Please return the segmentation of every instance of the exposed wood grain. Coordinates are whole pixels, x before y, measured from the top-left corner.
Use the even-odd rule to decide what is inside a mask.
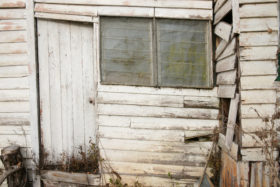
[[[214,19],[214,24],[216,24],[221,20],[229,13],[232,8],[232,0],[228,0],[216,13]]]
[[[23,102],[0,102],[0,112],[17,113],[17,112],[20,113],[28,112],[30,111],[29,106],[29,102],[21,101]]]
[[[0,31],[8,31],[25,30],[26,28],[26,21],[24,20],[0,20]]]
[[[184,107],[186,108],[190,107],[191,108],[219,108],[219,99],[215,97],[203,97],[189,96],[185,96],[184,99]]]
[[[239,6],[239,0],[232,0],[232,22],[233,30],[232,28],[233,33],[235,33],[239,34],[240,32],[240,21]]]
[[[270,32],[272,33],[266,32],[253,32],[248,33],[241,33],[240,36],[240,46],[256,46],[273,45],[278,45],[278,33],[276,32]]]
[[[277,72],[276,66],[276,62],[274,61],[240,61],[241,75],[241,76],[252,75],[276,75],[276,70]]]
[[[274,90],[251,90],[249,91],[241,91],[241,100],[242,104],[263,104],[267,103],[268,104],[272,104],[276,103],[276,91]]]
[[[44,13],[36,12],[35,15],[36,18],[48,19],[61,20],[73,21],[84,22],[92,22],[92,17],[88,16],[84,16],[70,15],[57,14],[51,13]]]
[[[27,54],[0,54],[0,66],[9,66],[24,65],[28,65],[28,58]]]
[[[223,152],[227,153],[230,157],[236,161],[237,161],[238,157],[238,145],[236,143],[232,142],[232,144],[230,148],[227,144],[226,146],[226,138],[223,134],[219,133],[219,137],[218,144],[220,148],[221,148]]]
[[[2,20],[17,19],[22,19],[26,18],[26,14],[25,9],[0,9],[0,19]]]
[[[2,67],[0,65],[0,78],[5,78],[20,77],[24,77],[29,75],[29,73],[28,66],[18,66]]]
[[[227,0],[217,0],[214,7],[214,13],[216,13],[222,6],[222,4],[223,6],[226,1]]]
[[[0,8],[25,8],[25,0],[1,0],[0,4]]]
[[[234,98],[235,96],[236,85],[219,85],[218,92],[218,97],[223,98]]]
[[[11,101],[28,101],[29,99],[29,94],[28,89],[24,89],[20,90],[0,90],[0,101],[6,101],[4,102]]]
[[[232,29],[232,26],[229,24],[225,22],[222,21],[218,23],[215,27],[214,33],[221,38],[227,42],[229,41]]]
[[[142,106],[122,105],[98,104],[98,113],[101,114],[115,115],[124,116],[137,116],[142,117],[146,116],[149,117],[173,117],[184,118],[203,119],[217,119],[218,115],[218,110],[214,109],[202,109],[190,108],[186,108],[180,109],[182,108],[162,107]]]
[[[29,84],[28,79],[27,77],[22,77],[24,78],[0,78],[0,90],[5,89],[24,89],[29,88]]]
[[[260,47],[247,47],[241,48],[240,53],[240,60],[274,60],[276,59],[277,49],[278,49],[277,46],[264,46]]]
[[[191,9],[179,9],[161,8],[155,8],[155,17],[164,18],[176,18],[193,19],[197,19],[202,20],[200,19],[208,20],[212,20],[212,11],[210,10]]]
[[[241,120],[242,126],[242,130],[247,133],[254,133],[258,131],[270,130],[272,129],[272,125],[270,121],[266,121],[262,119],[258,118],[253,118],[251,119],[243,119]],[[275,123],[274,128],[275,131],[279,126],[279,124],[277,123]]]
[[[277,17],[278,14],[277,5],[276,3],[267,3],[265,4],[245,4],[240,7],[240,17],[243,18],[252,18],[261,17]]]
[[[245,149],[246,148],[242,149],[241,148],[242,161],[260,162],[267,161],[267,156],[269,155],[267,155],[263,152],[262,148],[249,148]],[[273,159],[276,160],[279,154],[277,150],[273,151]]]
[[[27,35],[25,31],[2,31],[0,37],[0,43],[7,42],[11,43],[12,42],[25,42],[27,40],[27,36],[25,35]]]
[[[217,47],[215,53],[215,59],[218,59],[219,57],[225,49],[227,46],[228,42],[224,41],[225,40],[222,40]]]
[[[121,93],[117,93],[99,92],[98,97],[98,103],[111,104],[130,104],[134,105],[155,106],[161,106],[174,107],[178,107],[182,108],[183,106],[183,96],[174,96],[154,95],[133,94]]]
[[[11,116],[5,117],[2,115],[0,119],[0,125],[3,126],[29,126],[30,124],[29,119],[25,117],[19,117]],[[27,112],[26,114],[28,114]]]
[[[103,126],[124,127],[129,127],[139,129],[148,129],[169,130],[210,130],[217,126],[218,126],[218,120],[211,120],[191,119],[169,118],[163,118],[141,117],[135,117],[117,116],[113,116],[99,115],[98,122],[99,125]]]
[[[25,43],[0,43],[0,54],[16,54],[27,53],[27,44]]]
[[[249,164],[248,162],[244,162],[240,161],[236,164],[238,164],[238,175],[239,175],[238,177],[240,186],[248,186],[249,184]]]
[[[265,0],[267,1],[259,0],[239,0],[240,2],[240,4],[247,4],[254,3],[252,4],[259,3],[265,3],[263,2],[268,3],[273,2],[277,2],[277,0]]]
[[[221,60],[217,62],[216,67],[216,72],[220,72],[232,70],[235,68],[237,58],[236,54],[233,55],[228,57]]]
[[[135,8],[129,7],[117,7],[99,6],[98,9],[98,15],[109,16],[126,16],[143,17],[153,17],[155,14],[154,8],[133,7]],[[204,10],[207,12],[208,12],[208,10]]]
[[[231,85],[235,84],[236,80],[236,70],[232,70],[232,71],[223,72],[218,74],[217,77],[217,84],[220,85]]]
[[[260,118],[271,117],[275,112],[275,104],[253,104],[251,105],[241,105],[241,116],[243,119],[248,118]]]
[[[218,61],[223,59],[236,53],[236,38],[233,38],[230,43],[229,43],[221,54],[217,59]]]
[[[274,85],[274,81],[276,78],[276,76],[274,75],[270,75],[266,76],[253,76],[241,77],[241,81],[240,79],[241,85],[241,89],[244,90],[248,90],[257,89],[261,90],[270,89],[275,89]]]
[[[263,18],[246,18],[240,19],[240,28],[241,32],[256,31],[266,31],[266,32],[270,30],[275,31],[279,30],[278,29],[277,23],[277,18],[267,18],[261,17]]]

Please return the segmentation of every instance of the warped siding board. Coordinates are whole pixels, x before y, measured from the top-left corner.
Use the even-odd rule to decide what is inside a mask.
[[[38,18],[46,19],[57,20],[61,21],[62,20],[67,21],[84,22],[93,22],[93,21],[92,17],[88,16],[84,16],[70,15],[59,14],[47,13],[35,13],[35,17]]]
[[[218,117],[218,110],[216,109],[210,109],[182,108],[163,107],[143,106],[121,105],[99,104],[98,107],[98,114],[104,114],[122,116],[129,116],[150,117],[173,117],[182,118],[203,119],[217,119]]]
[[[9,135],[1,135],[0,138],[0,147],[3,148],[7,146],[16,145],[14,144],[18,145],[23,148],[30,147],[31,147],[31,135],[18,135],[14,134],[13,136]]]
[[[208,20],[212,20],[212,10],[193,9],[179,9],[161,8],[155,8],[155,17],[164,18],[173,18],[196,19],[203,20],[201,19]]]
[[[111,6],[126,6],[139,7],[137,6],[144,7],[156,7],[177,8],[186,8],[207,9],[212,9],[212,1],[206,0],[207,1],[193,0],[175,0],[171,1],[159,0],[156,1],[152,0],[132,0],[128,1],[124,0],[107,0],[103,1],[97,0],[73,0],[70,2],[66,0],[36,0],[35,2],[47,3],[58,4],[69,4],[84,5]]]
[[[216,71],[217,73],[225,71],[233,70],[234,69],[236,65],[235,66],[237,58],[236,54],[233,55],[228,57],[221,60],[217,62],[216,67]]]
[[[250,105],[241,105],[241,116],[243,119],[250,118],[260,118],[271,117],[275,112],[275,104],[252,104]]]
[[[16,54],[27,53],[27,44],[25,43],[0,43],[0,54]]]
[[[257,3],[265,3],[263,2],[268,3],[270,3],[271,1],[271,3],[274,2],[275,2],[276,4],[277,0],[264,0],[266,1],[262,0],[239,0],[239,3],[242,4],[247,4],[254,3],[252,4]]]
[[[25,9],[0,9],[0,20],[4,20],[17,19],[25,19],[26,17],[26,13]]]
[[[214,7],[214,13],[216,13],[220,8],[226,1],[227,0],[217,0]]]
[[[99,126],[99,136],[102,138],[123,139],[139,140],[156,141],[178,142],[184,142],[184,138],[187,137],[193,137],[201,135],[208,135],[212,133],[212,130],[206,131],[192,131],[172,130],[163,130],[143,129],[124,128],[118,127],[113,127]]]
[[[0,112],[15,113],[20,113],[29,112],[30,110],[29,106],[29,102],[24,102],[25,101],[21,102],[0,102]]]
[[[240,61],[241,75],[241,76],[262,75],[276,75],[277,73],[276,62],[274,61]]]
[[[168,130],[190,130],[190,131],[194,130],[199,130],[203,131],[212,130],[217,126],[218,126],[219,122],[218,120],[210,120],[192,119],[170,118],[164,118],[142,117],[135,117],[117,116],[113,116],[99,115],[98,122],[100,126],[124,127],[129,127],[137,129],[147,129]]]
[[[27,89],[24,89],[20,90],[0,90],[0,101],[6,101],[4,102],[13,101],[28,101],[29,99],[29,90]]]
[[[24,20],[0,20],[0,31],[12,31],[25,30],[26,28],[26,21]]]
[[[240,48],[240,60],[274,60],[276,59],[277,49],[278,49],[277,46],[259,46],[257,47],[246,47]]]
[[[161,96],[155,95],[149,95],[135,94],[119,93],[115,93],[99,92],[98,95],[98,103],[109,104],[129,104],[133,105],[154,106],[160,106],[173,107],[177,107],[182,108],[183,106],[183,96],[169,96],[159,95]]]
[[[0,78],[0,90],[7,89],[25,89],[29,88],[29,82],[27,77],[22,77],[24,78]]]
[[[267,161],[267,158],[269,156],[265,154],[262,148],[248,148],[246,149],[241,149],[242,161],[248,161],[252,162],[257,161],[263,161],[263,162]],[[273,151],[273,159],[276,160],[279,154],[277,150]]]
[[[262,119],[258,118],[254,119],[241,119],[242,129],[244,132],[249,133],[253,133],[259,131],[270,130],[272,126],[271,122],[267,122]],[[277,124],[275,124],[275,131],[279,125]]]
[[[184,107],[187,108],[219,108],[219,99],[215,97],[203,97],[189,96],[185,96],[184,99]]]
[[[11,66],[24,65],[28,65],[28,55],[26,54],[0,54],[0,67],[5,66]]]
[[[269,75],[265,76],[246,76],[241,77],[240,81],[241,89],[244,90],[251,90],[255,89],[262,90],[271,89],[275,89],[274,85],[274,81],[276,78],[276,76],[274,75]]]
[[[101,148],[107,150],[107,149],[112,150],[119,150],[121,149],[125,151],[136,151],[140,152],[144,151],[149,152],[176,153],[195,154],[200,154],[207,155],[212,146],[212,142],[198,142],[190,143],[176,142],[156,141],[134,140],[118,139],[114,139],[100,138],[100,142],[99,143]]]
[[[226,47],[222,53],[217,59],[218,61],[230,56],[234,54],[235,54],[236,48],[236,38],[233,38],[231,41]]]
[[[235,96],[236,85],[219,85],[218,92],[218,97],[223,98],[234,98]]]
[[[277,17],[278,15],[277,4],[275,3],[266,3],[264,4],[245,4],[240,7],[240,17],[243,18],[255,18],[260,17],[258,18],[267,17]]]
[[[228,0],[216,13],[214,19],[214,24],[216,24],[222,19],[231,11],[232,7],[232,0]]]
[[[232,70],[232,71],[223,72],[218,74],[217,77],[217,84],[220,85],[231,85],[235,84],[236,80],[236,70]]]
[[[239,8],[240,4],[239,6],[239,0],[232,0],[232,27],[233,27],[232,31],[232,35],[236,34],[240,34],[240,21]]]
[[[206,161],[206,155],[200,155],[196,154],[194,155],[190,154],[178,153],[169,153],[147,152],[126,151],[120,150],[105,150],[101,149],[100,151],[101,157],[110,162],[113,161],[124,162],[128,162],[132,164],[135,163],[144,163],[163,164],[178,165],[199,166],[204,166]]]
[[[217,97],[217,87],[214,88],[209,90],[203,89],[189,89],[181,88],[183,89],[167,88],[161,88],[143,87],[127,86],[111,85],[113,86],[105,85],[98,85],[98,92],[105,92],[124,93],[148,94],[157,95],[171,95],[176,96],[174,95],[181,96],[204,96]]]
[[[251,33],[251,32],[249,33],[241,33],[240,36],[240,46],[265,46],[274,45],[278,45],[278,33],[276,32],[268,33],[270,32],[255,32]]]
[[[1,0],[0,4],[0,8],[25,8],[25,0]]]
[[[5,78],[20,77],[24,77],[29,75],[29,71],[28,66],[11,66],[1,67],[0,65],[0,78]]]
[[[277,31],[278,29],[278,22],[276,17],[274,18],[246,18],[240,19],[240,28],[241,32],[260,31],[268,32],[271,28],[272,31]]]
[[[252,90],[248,91],[241,91],[241,103],[244,104],[272,104],[276,103],[276,91],[274,90]]]
[[[214,33],[221,38],[227,42],[229,41],[232,29],[232,26],[229,24],[225,22],[222,21],[218,23],[215,28]]]
[[[12,42],[26,42],[27,40],[27,33],[24,31],[1,31],[0,38],[0,43],[7,42],[11,43]]]
[[[227,46],[228,42],[224,41],[225,40],[222,40],[217,47],[215,53],[215,59],[218,59],[219,57],[225,49]]]

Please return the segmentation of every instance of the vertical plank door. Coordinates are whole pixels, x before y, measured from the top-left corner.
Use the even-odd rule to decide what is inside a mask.
[[[43,160],[51,164],[58,164],[67,157],[78,156],[79,149],[87,150],[91,139],[95,141],[95,127],[94,86],[93,33],[93,28],[92,24],[84,24],[80,23],[45,20],[38,20],[38,50],[39,72],[40,104],[41,140],[43,151],[45,152]]]

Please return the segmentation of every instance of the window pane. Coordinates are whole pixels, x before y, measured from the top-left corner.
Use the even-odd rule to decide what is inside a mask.
[[[208,37],[209,33],[208,28],[208,21],[188,20],[181,20],[159,19],[157,22],[157,50],[159,70],[159,86],[170,86],[201,87],[210,87],[209,79],[210,59],[209,60]]]
[[[153,73],[152,69],[153,65],[152,48],[152,20],[137,18],[111,18],[105,17],[101,19],[101,81],[104,83],[113,84],[136,85],[153,85]]]

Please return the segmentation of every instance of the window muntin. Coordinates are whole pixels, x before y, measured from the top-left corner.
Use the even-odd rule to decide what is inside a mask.
[[[212,86],[212,79],[211,75],[212,68],[210,51],[211,47],[210,34],[210,26],[209,21],[193,20],[163,19],[135,18],[103,17],[101,19],[101,83],[106,84],[138,85],[147,86],[189,87],[208,88]]]

